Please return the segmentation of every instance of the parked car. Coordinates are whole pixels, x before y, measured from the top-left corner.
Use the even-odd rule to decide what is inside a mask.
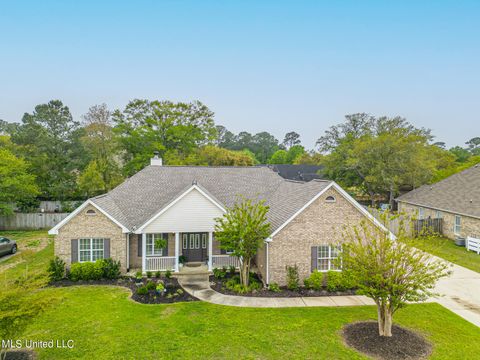
[[[15,241],[9,239],[4,237],[0,237],[0,257],[1,255],[10,254],[15,254],[17,250],[17,245]]]

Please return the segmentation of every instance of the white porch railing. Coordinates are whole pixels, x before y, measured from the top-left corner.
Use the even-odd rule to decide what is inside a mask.
[[[175,257],[146,257],[146,267],[145,271],[164,271],[169,270],[173,271],[175,268]]]
[[[228,255],[213,255],[212,258],[212,267],[214,268],[218,268],[234,266],[235,268],[239,268],[240,263],[238,258],[234,256]]]
[[[480,239],[468,236],[466,239],[466,249],[469,251],[473,251],[477,253],[478,254],[480,254]]]

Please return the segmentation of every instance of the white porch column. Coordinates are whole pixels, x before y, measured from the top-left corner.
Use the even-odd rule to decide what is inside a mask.
[[[146,234],[144,233],[142,233],[142,271],[143,273],[146,272]]]
[[[179,244],[180,234],[181,233],[177,232],[175,234],[175,267],[174,271],[177,272],[179,272]]]
[[[208,249],[208,271],[212,271],[212,267],[213,261],[212,257],[213,251],[213,232],[209,232]]]

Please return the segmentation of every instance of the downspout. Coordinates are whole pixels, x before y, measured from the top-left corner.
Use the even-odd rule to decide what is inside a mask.
[[[267,238],[265,241],[266,247],[265,251],[266,255],[266,274],[265,278],[266,277],[265,281],[267,286],[269,285],[269,244],[272,240],[271,238]]]
[[[130,241],[130,235],[128,232],[126,235],[126,268],[128,273],[130,270],[130,261],[129,257]]]

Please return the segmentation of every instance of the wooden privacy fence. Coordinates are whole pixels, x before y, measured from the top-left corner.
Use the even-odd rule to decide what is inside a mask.
[[[10,216],[0,216],[0,230],[24,230],[45,229],[49,229],[53,227],[70,214],[68,213],[15,213]]]
[[[401,226],[403,225],[405,228],[406,235],[415,237],[423,234],[430,233],[443,235],[443,219],[439,218],[416,219],[412,219],[406,215],[400,215],[396,216],[392,219],[384,219],[382,216],[383,213],[377,209],[369,208],[370,213],[395,235],[398,235]]]
[[[413,224],[414,230],[413,235],[418,236],[424,234],[443,234],[443,218],[428,218],[424,219],[413,220]]]

